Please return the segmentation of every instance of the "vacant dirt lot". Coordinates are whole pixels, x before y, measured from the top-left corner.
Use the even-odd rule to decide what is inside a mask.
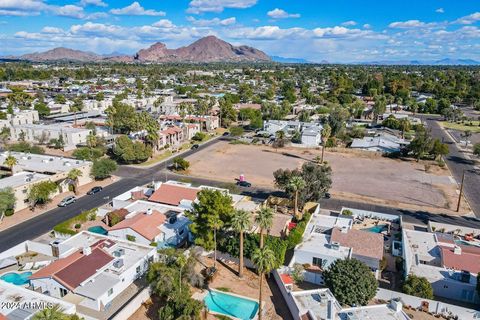
[[[449,176],[449,171],[432,166],[429,173],[425,172],[425,164],[412,161],[404,161],[385,158],[367,153],[362,154],[346,152],[326,152],[325,158],[333,168],[333,186],[332,191],[335,196],[348,198],[361,201],[374,201],[379,204],[394,205],[416,209],[423,205],[434,210],[455,208],[457,186]],[[273,172],[279,168],[288,168],[293,169],[301,166],[303,162],[311,160],[321,154],[320,150],[288,148],[275,150],[267,146],[234,145],[224,142],[220,142],[187,158],[192,163],[188,173],[195,176],[228,182],[232,182],[242,174],[255,186],[273,187]]]

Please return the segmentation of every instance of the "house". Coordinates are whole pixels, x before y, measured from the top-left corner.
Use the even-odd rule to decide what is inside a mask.
[[[289,266],[292,267],[297,263],[306,266],[305,271],[305,281],[321,285],[324,284],[322,273],[326,269],[334,262],[338,259],[343,259],[354,258],[363,262],[372,269],[378,279],[380,272],[380,262],[383,257],[383,235],[353,228],[354,224],[354,217],[330,216],[321,214],[316,211],[312,216],[305,230],[302,242],[294,250],[294,254]]]
[[[356,149],[361,149],[361,150],[378,152],[387,153],[398,152],[402,149],[408,146],[409,142],[405,140],[386,133],[373,137],[354,138],[349,148]]]
[[[480,242],[472,237],[464,237],[456,235],[452,233],[428,232],[409,230],[404,229],[402,242],[404,263],[405,277],[411,274],[426,278],[432,284],[434,295],[454,300],[471,303],[478,303],[480,300],[476,287],[478,274],[480,271]]]
[[[90,174],[92,162],[61,157],[15,152],[2,152],[0,155],[0,167],[10,170],[10,168],[5,167],[4,161],[8,156],[12,156],[16,158],[17,164],[12,167],[13,174],[0,180],[0,188],[12,187],[15,195],[16,201],[14,208],[15,212],[29,207],[28,192],[31,186],[37,183],[45,181],[53,181],[59,185],[59,189],[55,194],[63,192],[67,190],[70,183],[68,179],[68,174],[72,169],[76,169],[80,170],[82,174],[78,177],[77,185],[82,186],[92,181]]]
[[[321,132],[323,127],[320,123],[314,122],[286,121],[284,120],[269,120],[264,122],[264,126],[263,130],[273,136],[279,131],[283,131],[287,137],[291,137],[297,132],[299,132],[301,136],[301,145],[307,147],[316,147],[320,145],[321,141]]]
[[[156,189],[153,194],[149,197],[149,201],[173,206],[186,208],[190,208],[192,204],[196,199],[198,193],[201,189],[182,184],[172,183],[161,183]]]
[[[79,306],[97,311],[104,311],[108,309],[114,299],[120,296],[130,285],[147,271],[149,263],[157,259],[156,248],[138,243],[84,231],[57,244],[58,259],[30,275],[30,283],[33,290],[53,297],[75,302]]]
[[[170,146],[177,147],[181,145],[185,140],[184,139],[184,131],[179,127],[175,126],[171,126],[165,129],[164,129],[159,132],[159,140],[158,147],[160,148]]]
[[[57,305],[61,308],[63,313],[66,314],[72,315],[76,313],[76,308],[75,304],[56,298],[45,295],[28,289],[21,286],[15,285],[4,281],[0,281],[0,298],[2,302],[0,310],[0,319],[5,319],[26,320],[30,319],[41,310]]]

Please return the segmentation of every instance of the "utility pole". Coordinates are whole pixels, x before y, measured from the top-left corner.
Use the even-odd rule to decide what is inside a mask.
[[[463,193],[464,182],[465,176],[465,168],[463,171],[461,184],[460,189],[460,190],[457,206],[456,212],[459,212],[460,208],[461,200]]]

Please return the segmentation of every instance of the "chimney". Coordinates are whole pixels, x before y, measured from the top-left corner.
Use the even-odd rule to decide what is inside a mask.
[[[146,212],[147,215],[152,215],[153,211],[151,208],[148,208]]]
[[[91,247],[87,246],[83,248],[83,255],[87,256],[91,254],[92,250],[91,251]]]
[[[389,307],[396,312],[400,312],[402,310],[403,306],[402,302],[394,300],[393,299],[390,303]]]
[[[456,255],[460,255],[462,254],[462,250],[461,247],[457,246],[455,246],[454,249],[454,254]]]

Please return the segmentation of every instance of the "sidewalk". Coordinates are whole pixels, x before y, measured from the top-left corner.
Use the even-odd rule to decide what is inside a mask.
[[[95,186],[100,186],[104,187],[109,185],[121,179],[113,175],[111,178],[106,179],[102,181],[93,181],[78,188],[78,194],[76,195],[70,191],[59,194],[52,199],[49,203],[42,207],[36,207],[33,211],[27,208],[17,212],[13,215],[9,217],[4,217],[3,221],[0,222],[0,231],[3,231],[18,224],[33,218],[46,212],[53,209],[57,208],[57,204],[64,198],[71,195],[74,195],[78,198],[85,196],[90,189]]]

